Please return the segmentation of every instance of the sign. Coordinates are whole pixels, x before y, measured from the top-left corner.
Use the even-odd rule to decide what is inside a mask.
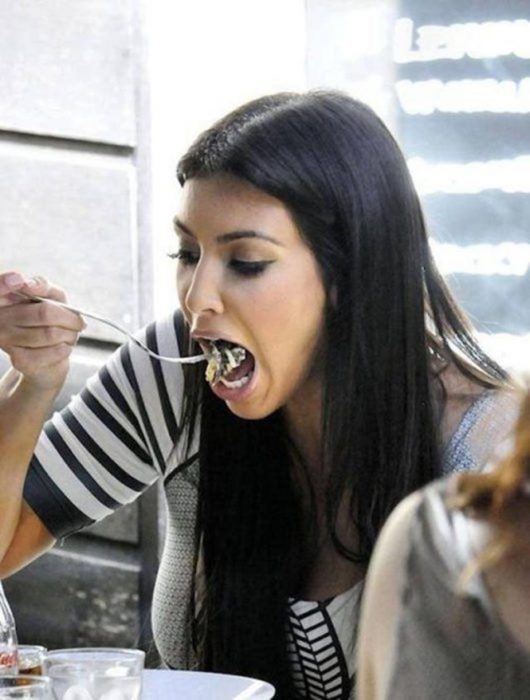
[[[496,356],[506,354],[509,364],[530,367],[530,3],[506,0],[502,3],[485,0],[463,3],[458,0],[402,0],[394,26],[393,41],[398,136],[424,204],[435,254],[455,293],[481,331],[493,334],[485,342]]]

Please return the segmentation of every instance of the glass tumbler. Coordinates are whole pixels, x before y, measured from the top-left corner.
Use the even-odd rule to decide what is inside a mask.
[[[22,674],[6,675],[0,676],[0,700],[52,700],[50,681],[48,678],[41,676],[34,676]]]
[[[18,660],[19,672],[22,674],[40,676],[38,675],[43,675],[43,668],[44,658],[47,650],[44,646],[19,644],[17,649],[18,655]]]
[[[44,672],[50,679],[54,700],[140,700],[142,676],[145,655],[143,651],[135,649],[105,648],[75,648],[48,651],[44,660]]]

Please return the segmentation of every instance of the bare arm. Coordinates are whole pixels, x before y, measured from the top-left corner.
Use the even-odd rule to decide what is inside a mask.
[[[419,502],[419,493],[414,493],[399,504],[390,517],[383,529],[377,543],[368,571],[362,605],[358,646],[358,659],[357,692],[360,700],[383,700],[386,696],[387,687],[394,660],[397,626],[403,588],[405,581],[405,568],[409,547],[409,536],[410,526]]]
[[[9,274],[0,274],[0,346],[10,357],[12,368],[0,381],[0,578],[23,566],[52,545],[53,538],[30,508],[23,502],[23,487],[29,463],[44,422],[63,383],[68,370],[68,359],[79,332],[83,327],[83,321],[76,315],[51,305],[26,303],[12,292],[26,289],[33,293],[64,300],[64,293],[40,279],[31,288],[19,283],[9,287]]]
[[[13,572],[14,568],[19,568],[16,561],[9,563],[13,556],[6,556],[14,542],[15,534],[23,524],[27,542],[33,544],[30,550],[36,547],[39,551],[43,551],[52,545],[54,540],[22,499],[23,488],[27,470],[38,436],[55,398],[56,392],[52,391],[43,393],[35,392],[25,382],[23,376],[11,369],[0,384],[0,511],[1,515],[0,546],[0,578]],[[27,556],[20,557],[20,565],[27,563]],[[17,550],[24,549],[23,540],[18,545]]]

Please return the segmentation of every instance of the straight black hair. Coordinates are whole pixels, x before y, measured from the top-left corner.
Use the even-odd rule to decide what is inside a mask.
[[[323,346],[323,460],[330,472],[327,491],[327,523],[337,550],[352,561],[367,563],[377,535],[389,513],[403,497],[441,474],[438,422],[443,389],[433,370],[434,363],[454,363],[463,373],[485,387],[495,387],[506,381],[506,373],[480,349],[465,318],[433,264],[420,203],[400,149],[383,123],[369,107],[339,92],[316,91],[303,94],[283,93],[260,98],[234,111],[201,135],[178,164],[178,181],[224,174],[236,177],[279,199],[287,207],[319,265],[327,297]],[[275,685],[280,699],[293,697],[285,635],[288,596],[297,592],[312,561],[315,529],[314,512],[304,512],[292,475],[295,456],[280,411],[259,421],[245,421],[236,416],[205,387],[200,368],[185,369],[186,395],[182,418],[192,432],[200,416],[200,472],[197,544],[203,563],[204,590],[194,608],[194,645],[201,669],[261,676]],[[352,552],[336,533],[337,511],[345,493],[351,494],[350,511],[358,532],[358,547]]]

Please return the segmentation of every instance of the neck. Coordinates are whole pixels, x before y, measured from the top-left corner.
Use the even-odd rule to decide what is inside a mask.
[[[322,409],[322,389],[319,382],[315,382],[304,388],[304,392],[296,396],[282,409],[289,435],[295,447],[308,467],[311,473],[322,473],[322,429],[321,425]]]

